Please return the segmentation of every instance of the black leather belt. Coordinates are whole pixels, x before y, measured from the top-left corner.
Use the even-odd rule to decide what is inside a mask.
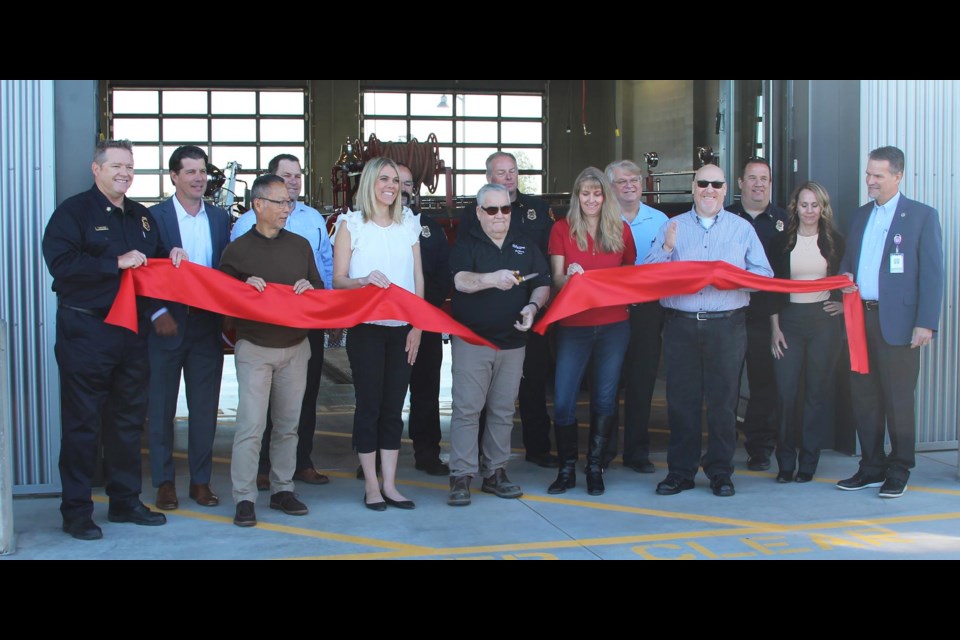
[[[106,318],[109,312],[109,308],[79,308],[64,304],[59,304],[60,307],[97,318],[102,320]]]
[[[874,311],[878,310],[879,306],[879,302],[871,300],[863,300],[864,309],[867,311]]]
[[[671,309],[667,309],[667,315],[672,316],[698,320],[699,321],[729,318],[744,312],[744,307],[730,311],[708,312],[687,312]]]

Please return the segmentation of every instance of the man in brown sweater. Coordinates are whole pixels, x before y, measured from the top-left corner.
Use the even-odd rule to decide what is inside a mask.
[[[292,515],[306,515],[309,509],[293,494],[299,416],[305,385],[307,364],[311,354],[306,330],[236,318],[237,336],[235,357],[239,394],[236,430],[231,467],[234,500],[237,506],[234,524],[243,527],[255,526],[256,477],[262,436],[265,428],[267,407],[270,400],[273,430],[270,448],[271,470],[271,507]],[[296,294],[323,286],[309,243],[303,238],[284,229],[287,218],[294,205],[280,176],[269,174],[256,179],[252,188],[252,202],[257,224],[245,234],[227,246],[220,261],[221,270],[262,292],[269,286],[292,286]]]

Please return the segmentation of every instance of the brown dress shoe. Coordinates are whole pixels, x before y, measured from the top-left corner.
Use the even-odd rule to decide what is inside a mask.
[[[266,491],[270,489],[270,484],[269,475],[265,474],[258,474],[256,480],[256,486],[258,491]]]
[[[179,504],[176,492],[175,485],[168,481],[161,483],[157,490],[155,504],[158,509],[163,510],[174,510],[178,508]]]
[[[213,493],[208,484],[190,484],[189,497],[202,506],[212,507],[219,505],[219,499],[217,495]]]
[[[307,484],[316,485],[324,485],[329,483],[329,477],[320,473],[313,467],[298,471],[294,474],[293,479]]]

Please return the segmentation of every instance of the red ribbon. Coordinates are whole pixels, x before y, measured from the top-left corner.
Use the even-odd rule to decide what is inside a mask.
[[[146,267],[124,270],[119,291],[105,322],[137,331],[139,324],[136,295],[185,304],[228,316],[298,328],[347,328],[366,322],[390,319],[404,321],[426,331],[456,335],[472,344],[495,347],[441,310],[395,284],[385,289],[373,285],[351,290],[308,291],[300,295],[295,294],[291,286],[268,283],[263,293],[223,272],[184,261],[176,269],[168,259],[151,259]]]
[[[543,318],[532,329],[542,335],[549,325],[562,319],[590,309],[653,301],[669,296],[695,293],[709,285],[724,290],[744,288],[783,293],[804,293],[840,289],[850,286],[850,280],[843,275],[805,281],[769,278],[753,274],[723,261],[677,261],[655,264],[591,270],[570,279],[553,301]],[[858,291],[843,295],[844,314],[852,371],[864,374],[869,372],[862,303]]]

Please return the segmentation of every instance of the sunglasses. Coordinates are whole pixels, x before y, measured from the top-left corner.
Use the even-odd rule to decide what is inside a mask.
[[[494,206],[482,207],[478,207],[491,216],[495,215],[499,212],[501,212],[505,215],[510,215],[512,210],[512,206],[510,205],[500,207]]]
[[[701,188],[705,188],[711,186],[715,189],[719,189],[723,187],[725,183],[724,181],[716,181],[700,180],[696,181],[697,186]]]

